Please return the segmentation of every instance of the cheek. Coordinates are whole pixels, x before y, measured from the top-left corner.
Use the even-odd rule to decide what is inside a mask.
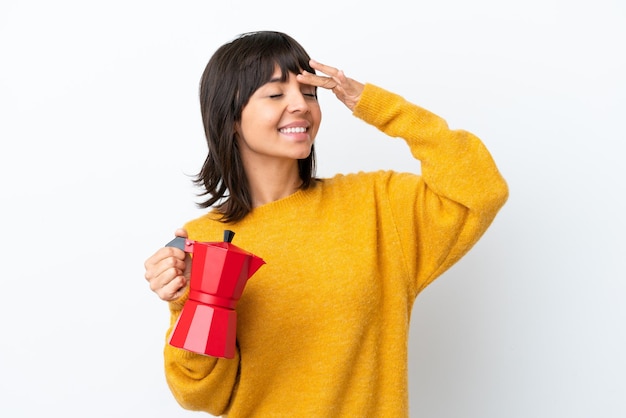
[[[311,112],[315,127],[313,134],[312,132],[313,137],[314,139],[319,130],[322,120],[322,113],[318,105],[316,112],[315,110]]]
[[[281,118],[274,113],[261,110],[263,109],[259,109],[255,112],[250,112],[246,115],[242,113],[241,129],[244,134],[252,134],[261,130],[265,131],[270,130],[275,130],[280,119]]]

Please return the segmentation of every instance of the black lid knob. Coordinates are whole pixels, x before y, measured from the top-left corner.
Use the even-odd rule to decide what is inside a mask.
[[[223,237],[224,242],[230,243],[232,240],[235,234],[233,231],[229,230],[225,230],[224,233],[224,239]]]

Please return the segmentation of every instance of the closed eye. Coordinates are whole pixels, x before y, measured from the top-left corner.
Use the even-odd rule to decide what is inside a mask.
[[[302,92],[303,96],[310,98],[317,99],[317,89],[311,89],[309,88]]]

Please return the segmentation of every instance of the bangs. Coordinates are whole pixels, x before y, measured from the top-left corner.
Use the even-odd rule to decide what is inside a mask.
[[[300,74],[303,70],[312,73],[316,72],[310,67],[308,56],[304,57],[297,54],[293,50],[289,50],[286,54],[281,54],[275,57],[272,66],[272,73],[275,65],[281,69],[281,81],[286,81],[288,73]],[[265,82],[269,81],[269,77],[266,81]]]
[[[285,34],[274,32],[255,32],[242,35],[234,42],[245,42],[247,51],[239,51],[239,56],[246,57],[241,69],[241,74],[247,76],[247,82],[244,82],[246,92],[250,93],[270,81],[277,67],[281,69],[281,81],[286,81],[289,73],[299,74],[303,70],[312,73],[316,73],[309,63],[310,57],[302,47],[294,40]]]

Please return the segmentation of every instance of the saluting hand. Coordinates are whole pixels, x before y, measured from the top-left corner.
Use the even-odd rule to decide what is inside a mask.
[[[331,90],[341,102],[345,104],[350,110],[354,110],[355,106],[359,100],[365,85],[351,78],[346,77],[343,71],[327,65],[322,64],[314,60],[310,60],[310,64],[312,68],[326,75],[324,76],[313,74],[305,71],[297,75],[298,82]]]

